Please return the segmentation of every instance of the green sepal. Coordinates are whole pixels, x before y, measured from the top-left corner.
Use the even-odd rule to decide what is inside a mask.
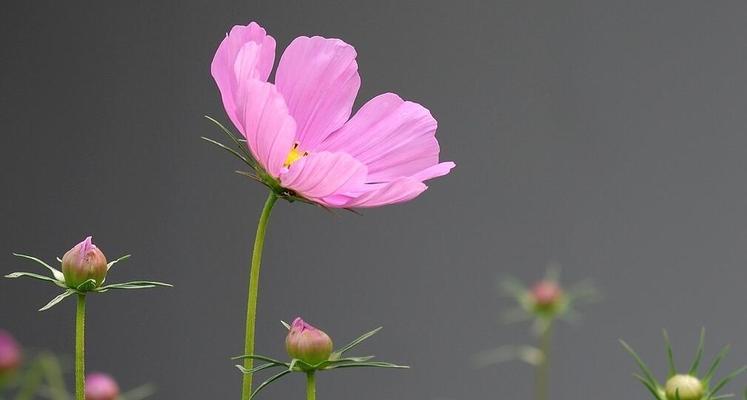
[[[634,377],[642,383],[657,400],[667,400],[662,396],[661,389],[658,385],[653,385],[640,375],[638,374],[633,374]]]
[[[285,367],[285,365],[281,363],[280,364],[276,363],[265,363],[267,364],[262,364],[251,369],[247,369],[244,367],[240,365],[234,365],[244,374],[255,373],[260,371],[263,370],[276,367]]]
[[[9,278],[13,279],[21,277],[26,277],[53,283],[58,286],[64,288],[68,288],[63,281],[59,281],[54,278],[41,275],[35,273],[25,272],[14,272],[9,274],[5,275],[5,278]]]
[[[628,353],[632,356],[644,375],[643,376],[648,383],[655,387],[658,387],[658,384],[652,373],[646,364],[642,360],[638,354],[624,341],[620,340],[621,345],[625,348]]]
[[[242,355],[240,356],[236,356],[231,358],[231,360],[239,360],[249,358],[255,360],[264,361],[270,363],[279,364],[287,366],[289,366],[289,364],[272,358],[260,355]]]
[[[50,265],[38,258],[33,256],[17,253],[12,253],[14,256],[31,260],[40,264],[49,270],[52,274],[55,279],[59,281],[64,281],[64,277],[63,273],[59,270],[50,266]]]
[[[131,257],[130,253],[126,255],[122,256],[115,260],[108,263],[107,266],[107,271],[109,271],[114,265]]]
[[[747,366],[742,366],[744,367],[739,368],[726,376],[717,384],[716,384],[712,390],[710,390],[706,399],[712,399],[715,394],[719,391],[727,384],[737,376],[747,371]]]
[[[46,305],[39,309],[39,311],[45,311],[49,309],[59,303],[63,300],[71,295],[78,293],[78,292],[73,289],[69,289],[64,292],[60,294],[47,303]]]
[[[362,335],[357,338],[348,344],[344,346],[338,350],[334,352],[330,358],[336,358],[334,359],[340,358],[341,355],[358,345],[362,342],[371,337],[380,331],[384,327],[379,327]]]
[[[211,117],[206,115],[205,118],[214,123],[226,136],[232,140],[239,150],[238,151],[243,155],[242,159],[254,169],[257,169],[258,164],[251,153],[248,150],[246,143],[246,141],[241,139],[222,124],[218,121]]]
[[[723,359],[728,353],[730,350],[730,345],[725,345],[720,351],[717,355],[712,362],[705,375],[703,381],[706,383],[710,382],[718,367]]]
[[[173,285],[166,283],[154,281],[132,281],[130,282],[118,283],[106,285],[95,289],[95,291],[100,292],[105,292],[109,290],[118,289],[141,289],[159,287],[173,287]]]
[[[701,331],[698,345],[694,359],[689,370],[688,374],[695,376],[696,373],[701,361],[703,355],[704,345],[705,332],[705,328],[702,328]]]
[[[97,288],[97,284],[95,280],[93,279],[87,279],[87,280],[78,285],[78,286],[74,288],[79,292],[83,293],[91,291]]]
[[[667,356],[668,370],[668,378],[673,377],[676,373],[676,368],[673,355],[673,351],[671,346],[671,342],[667,331],[663,328],[662,333],[664,339],[666,352]]]
[[[326,369],[337,369],[344,368],[361,367],[384,368],[409,369],[409,366],[399,365],[386,362],[361,362],[357,363],[351,363],[335,365]]]

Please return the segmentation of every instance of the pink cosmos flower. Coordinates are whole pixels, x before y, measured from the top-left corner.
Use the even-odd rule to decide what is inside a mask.
[[[120,390],[116,381],[108,374],[97,372],[87,374],[85,381],[85,400],[116,400],[119,396]]]
[[[257,23],[253,22],[246,26],[234,26],[218,48],[210,69],[220,91],[226,112],[233,123],[246,139],[249,150],[264,172],[276,184],[308,200],[333,208],[374,207],[411,200],[427,189],[424,181],[447,174],[456,165],[452,162],[439,162],[439,144],[435,137],[437,123],[426,108],[392,93],[381,94],[368,101],[351,117],[353,104],[361,83],[354,48],[341,40],[318,37],[297,37],[285,50],[278,63],[274,84],[267,81],[273,68],[275,56],[275,40]]]
[[[20,366],[22,359],[21,349],[20,346],[13,336],[7,331],[0,329],[0,376],[16,370]]]

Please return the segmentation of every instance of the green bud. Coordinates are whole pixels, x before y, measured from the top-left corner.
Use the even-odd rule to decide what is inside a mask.
[[[705,392],[704,386],[700,380],[694,376],[682,374],[677,374],[670,378],[665,385],[665,391],[667,400],[701,400]]]

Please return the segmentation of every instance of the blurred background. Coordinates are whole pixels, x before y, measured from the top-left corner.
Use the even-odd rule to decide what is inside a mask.
[[[411,203],[362,212],[330,214],[308,205],[280,203],[271,219],[262,273],[257,338],[260,353],[283,357],[284,327],[278,322],[300,315],[342,343],[379,324],[386,328],[358,351],[414,366],[410,371],[348,370],[319,376],[319,398],[458,400],[482,398],[529,398],[532,369],[520,363],[477,369],[469,361],[474,354],[498,345],[528,343],[526,325],[503,326],[499,314],[511,304],[496,288],[506,274],[528,281],[541,278],[549,261],[561,264],[566,283],[593,277],[605,301],[584,308],[581,324],[556,329],[552,398],[643,398],[649,395],[631,376],[635,365],[616,340],[626,338],[663,378],[666,369],[660,330],[667,327],[684,369],[692,354],[701,326],[707,327],[707,356],[729,342],[734,350],[723,366],[731,369],[747,361],[747,320],[744,316],[747,251],[747,112],[747,4],[739,1],[373,1],[181,1],[106,2],[7,1],[0,17],[0,180],[0,273],[37,268],[10,255],[12,251],[33,254],[52,261],[90,233],[109,258],[132,252],[133,257],[115,269],[111,281],[147,278],[175,283],[175,289],[109,293],[89,300],[87,367],[115,374],[123,388],[156,382],[160,399],[238,398],[241,378],[228,357],[241,354],[249,255],[265,188],[233,173],[241,164],[199,138],[221,135],[202,115],[228,121],[208,69],[216,47],[232,25],[258,21],[278,40],[278,54],[297,35],[339,37],[356,46],[363,83],[356,106],[386,90],[427,105],[437,119],[443,160],[455,160],[458,167]],[[35,311],[57,293],[41,282],[0,280],[0,328],[11,330],[24,345],[69,354],[73,349],[73,301],[68,301],[44,313]],[[268,389],[264,398],[302,398],[304,387],[300,374]],[[744,377],[729,388],[733,393],[745,385]]]

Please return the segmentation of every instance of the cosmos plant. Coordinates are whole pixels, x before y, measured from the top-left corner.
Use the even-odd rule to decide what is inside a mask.
[[[104,254],[93,242],[90,236],[65,253],[62,258],[57,260],[61,263],[61,270],[56,269],[37,257],[21,254],[13,255],[36,262],[49,270],[52,276],[47,276],[29,272],[16,272],[6,275],[6,278],[15,278],[26,277],[47,282],[65,290],[42,307],[40,311],[48,310],[68,297],[75,295],[77,299],[75,341],[75,392],[76,400],[85,400],[85,340],[86,298],[88,294],[103,293],[113,290],[125,290],[172,286],[166,283],[151,281],[136,281],[121,283],[105,284],[109,272],[114,265],[130,257],[126,255],[108,263]]]
[[[307,400],[316,400],[316,376],[318,372],[349,368],[395,368],[402,369],[410,367],[379,361],[373,361],[374,356],[352,357],[344,354],[380,331],[380,327],[364,334],[337,350],[333,350],[333,343],[331,338],[323,331],[312,326],[300,318],[296,318],[291,325],[282,322],[288,331],[285,342],[286,352],[292,359],[288,362],[280,361],[266,356],[250,354],[234,358],[235,359],[251,359],[264,362],[248,371],[242,364],[236,367],[245,375],[251,373],[279,368],[281,370],[259,385],[250,395],[250,400],[272,383],[287,375],[295,372],[306,374],[306,386]]]
[[[720,364],[729,351],[729,346],[724,346],[704,371],[699,371],[703,359],[705,332],[703,328],[700,335],[700,339],[692,362],[686,371],[682,372],[676,368],[673,352],[667,332],[663,331],[668,367],[667,379],[663,385],[659,383],[649,368],[631,346],[621,340],[621,344],[631,355],[640,369],[640,374],[634,374],[635,378],[640,381],[656,400],[716,400],[735,397],[731,394],[719,394],[724,387],[737,376],[746,371],[746,365],[730,373],[721,379],[716,379],[715,375]],[[744,395],[747,400],[747,390]]]
[[[255,22],[245,26],[234,26],[218,47],[211,66],[211,72],[219,89],[226,114],[241,136],[235,134],[213,119],[230,141],[228,145],[204,138],[240,159],[250,170],[238,172],[265,185],[269,193],[259,220],[251,262],[246,313],[244,354],[254,354],[255,325],[261,258],[265,235],[270,214],[277,200],[297,201],[334,209],[349,209],[375,207],[411,200],[427,189],[424,181],[447,174],[454,166],[454,162],[439,162],[440,148],[435,136],[437,122],[426,108],[392,93],[381,94],[368,101],[351,117],[353,104],[361,83],[355,49],[340,39],[301,36],[293,40],[280,57],[273,83],[268,82],[275,60],[275,39]],[[242,387],[242,400],[248,400],[252,392],[253,359],[247,358],[243,365],[246,370]]]
[[[528,287],[513,277],[501,281],[501,287],[504,293],[515,300],[516,306],[504,313],[504,320],[509,323],[525,321],[531,321],[531,333],[539,338],[537,346],[530,345],[512,346],[500,346],[492,350],[479,353],[475,358],[477,366],[486,366],[516,359],[521,360],[533,366],[535,370],[534,396],[538,400],[547,400],[549,393],[549,379],[550,359],[553,327],[557,320],[575,321],[580,317],[575,307],[580,304],[598,301],[600,295],[589,279],[566,288],[560,284],[560,270],[558,266],[552,265],[546,270],[545,277]]]

